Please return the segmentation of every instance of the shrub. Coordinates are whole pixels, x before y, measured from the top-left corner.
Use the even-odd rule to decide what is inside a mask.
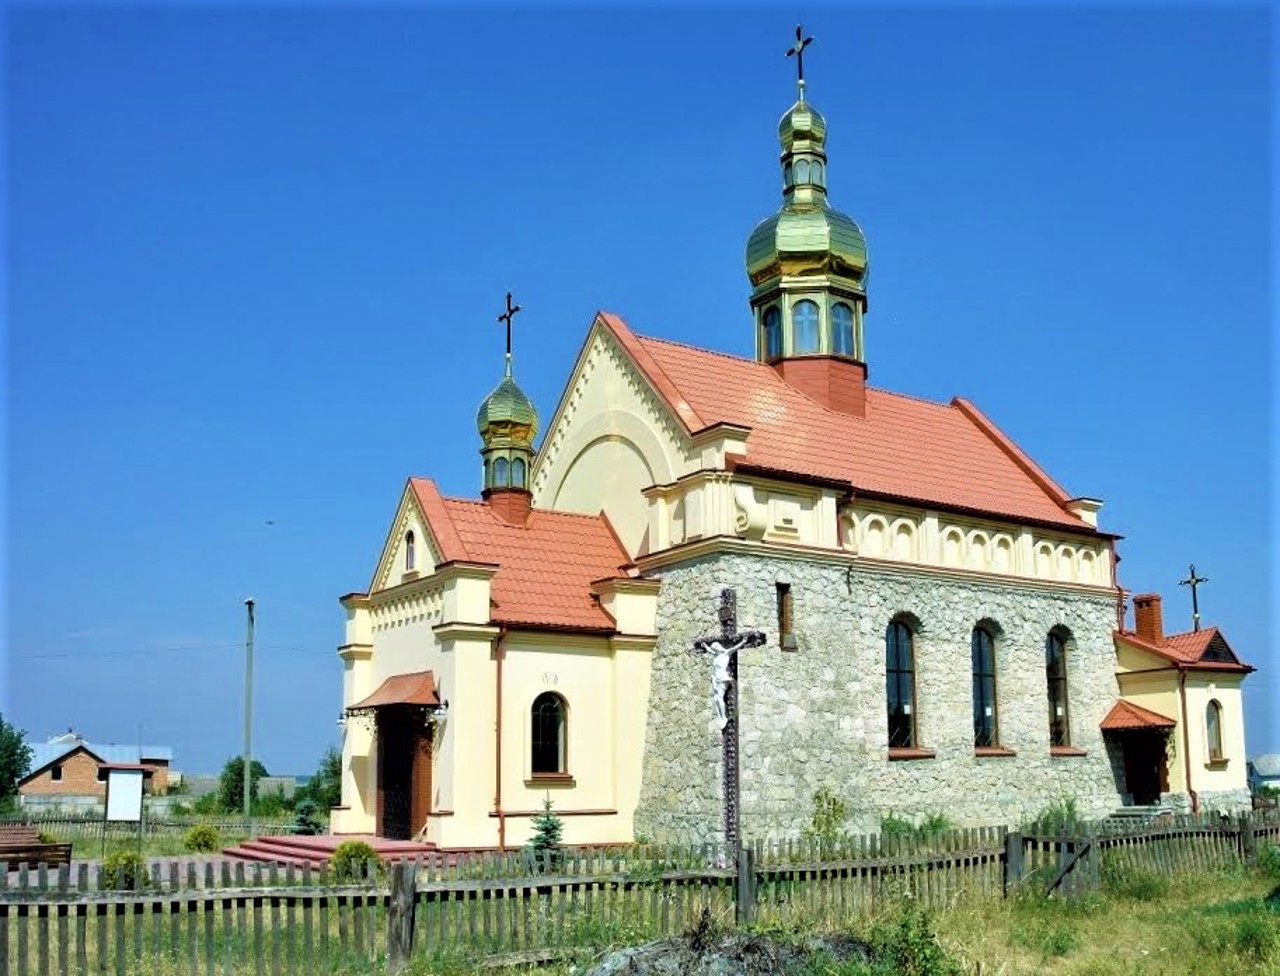
[[[386,870],[378,859],[376,851],[367,842],[356,840],[348,840],[339,844],[332,855],[330,863],[337,877],[362,877],[366,865],[373,861],[377,866],[375,870],[380,875]]]
[[[56,835],[44,830],[39,830],[37,834],[38,843],[45,844],[59,843]]]
[[[944,813],[934,813],[927,816],[917,828],[917,833],[922,837],[933,837],[953,829],[954,825]]]
[[[563,830],[563,821],[553,812],[551,802],[548,796],[544,798],[543,811],[532,819],[534,834],[528,846],[528,850],[534,861],[535,866],[549,870],[558,867],[562,859],[561,841]]]
[[[192,812],[198,815],[214,815],[228,812],[241,813],[239,809],[232,811],[225,811],[222,806],[218,791],[213,791],[198,797],[191,807]]]
[[[1280,845],[1269,842],[1263,842],[1258,848],[1256,857],[1258,869],[1266,876],[1272,879],[1280,881]]]
[[[1071,797],[1064,797],[1053,801],[1043,808],[1031,822],[1024,824],[1023,829],[1026,833],[1057,835],[1064,832],[1073,833],[1083,826],[1084,822],[1078,811],[1075,799]]]
[[[910,820],[897,816],[891,812],[882,817],[880,827],[881,836],[886,838],[911,836],[914,832],[914,827]]]
[[[826,786],[815,791],[813,798],[814,807],[810,825],[802,829],[802,837],[817,842],[819,849],[824,856],[833,852],[843,834],[846,815],[846,803]]]
[[[185,832],[184,839],[184,846],[187,850],[195,852],[215,852],[221,847],[221,841],[218,829],[211,824],[202,823],[194,825]]]
[[[895,921],[875,927],[871,934],[876,970],[906,976],[961,976],[963,970],[959,962],[948,955],[936,938],[927,913],[916,905],[907,903],[900,911]]]
[[[142,856],[137,851],[116,851],[107,855],[103,862],[99,885],[100,889],[121,890],[133,890],[145,887],[146,879],[145,867]]]

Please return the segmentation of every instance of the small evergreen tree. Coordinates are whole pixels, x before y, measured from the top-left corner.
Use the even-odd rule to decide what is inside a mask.
[[[554,813],[550,799],[544,796],[543,811],[533,818],[532,823],[535,831],[528,848],[536,867],[540,869],[550,870],[559,867],[563,856],[561,845],[563,826],[563,820]]]

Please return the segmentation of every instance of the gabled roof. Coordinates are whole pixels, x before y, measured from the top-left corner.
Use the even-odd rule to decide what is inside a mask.
[[[51,765],[80,750],[85,752],[100,764],[138,765],[147,761],[172,761],[172,751],[170,747],[105,744],[95,744],[79,738],[69,738],[63,735],[44,743],[35,743],[30,746],[32,753],[30,771],[22,782],[30,779]]]
[[[602,312],[597,319],[608,328],[655,390],[690,433],[721,423],[749,428],[746,460],[753,467],[849,484],[856,493],[1056,526],[1075,532],[1101,534],[1064,508],[1071,497],[971,404],[959,398],[945,405],[868,387],[864,418],[834,412],[788,384],[769,364],[634,334],[620,316]]]
[[[1208,670],[1252,672],[1254,668],[1242,662],[1230,647],[1225,638],[1216,626],[1200,630],[1168,635],[1159,643],[1152,642],[1131,631],[1115,631],[1114,635],[1116,639],[1170,661],[1179,666],[1199,670]]]
[[[442,551],[442,562],[480,562],[498,567],[491,583],[491,622],[510,625],[614,632],[617,624],[592,595],[592,582],[624,574],[631,561],[604,514],[587,515],[532,509],[523,525],[511,524],[498,516],[487,502],[444,497],[430,478],[411,478],[410,485]]]
[[[1145,729],[1171,729],[1177,724],[1174,720],[1121,698],[1111,709],[1100,724],[1100,728],[1105,731],[1119,731]]]
[[[1263,777],[1280,777],[1280,753],[1270,753],[1255,757],[1250,763],[1256,775]]]

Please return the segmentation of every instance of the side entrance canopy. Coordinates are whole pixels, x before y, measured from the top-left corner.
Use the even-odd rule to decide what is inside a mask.
[[[372,694],[359,702],[348,707],[348,714],[373,711],[379,708],[398,705],[436,707],[441,705],[432,671],[424,671],[391,676],[384,681]]]

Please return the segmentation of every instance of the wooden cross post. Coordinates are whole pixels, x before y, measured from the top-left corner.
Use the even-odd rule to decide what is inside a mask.
[[[1179,581],[1179,585],[1188,585],[1191,591],[1193,606],[1193,631],[1200,631],[1200,616],[1198,608],[1198,585],[1210,581],[1206,578],[1197,576],[1194,564],[1190,564],[1190,573],[1188,578],[1181,581]]]
[[[697,638],[694,643],[694,651],[713,654],[713,670],[712,683],[713,699],[722,733],[724,824],[725,842],[736,865],[741,845],[740,736],[738,713],[739,697],[737,652],[743,648],[760,646],[765,643],[765,635],[758,631],[738,631],[736,595],[732,588],[721,590],[718,614],[721,626],[719,636]]]

